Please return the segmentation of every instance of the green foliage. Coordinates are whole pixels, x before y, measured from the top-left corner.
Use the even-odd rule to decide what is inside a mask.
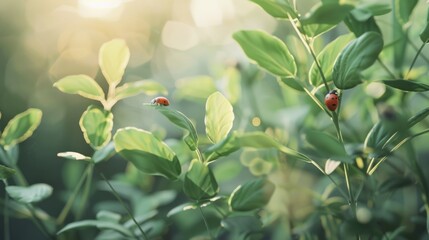
[[[206,104],[206,112],[205,119],[206,133],[208,137],[212,143],[217,143],[226,138],[233,125],[234,116],[233,109],[231,105],[227,99],[219,92],[215,92],[208,97]]]
[[[211,170],[207,164],[201,162],[196,159],[194,159],[191,163],[188,170],[185,175],[184,179],[183,188],[185,194],[190,198],[197,201],[204,200],[214,197],[218,193],[219,189],[217,182]]]
[[[113,114],[109,111],[102,110],[93,106],[89,106],[80,119],[79,124],[84,136],[85,140],[89,145],[95,149],[98,149],[104,146],[110,141],[111,137],[111,133],[113,126]]]
[[[39,183],[27,187],[15,186],[10,186],[6,187],[6,190],[9,196],[15,200],[22,203],[33,203],[38,202],[45,199],[51,195],[53,190],[53,188],[49,185],[43,183]]]
[[[17,115],[12,119],[8,123],[2,133],[0,140],[1,145],[10,147],[24,141],[30,137],[39,125],[42,117],[42,113],[40,109],[31,108]]]
[[[130,52],[126,43],[123,39],[114,39],[110,41],[103,44],[100,49],[99,58],[99,65],[102,72],[105,78],[111,87],[118,85],[121,80],[123,76],[130,57]]]
[[[81,95],[83,97],[95,100],[100,100],[104,99],[104,93],[102,89],[96,81],[92,78],[86,75],[71,75],[63,78],[56,82],[53,86],[57,88],[64,93]]]
[[[354,7],[355,6],[347,4],[331,3],[323,3],[325,4],[320,4],[313,7],[300,21],[304,24],[326,24],[335,25],[341,22]],[[334,12],[337,14],[330,14]]]
[[[132,231],[131,231],[120,224],[109,221],[103,220],[81,220],[83,221],[79,221],[68,224],[57,233],[58,235],[71,230],[83,228],[95,227],[101,230],[106,229],[114,230],[115,231],[121,234],[126,237],[133,237],[133,235]]]
[[[16,172],[14,169],[12,169],[0,164],[0,180],[4,180],[9,178],[13,176]]]
[[[143,92],[147,95],[154,95],[160,93],[164,95],[168,93],[166,88],[164,86],[157,82],[149,80],[143,80],[139,81],[126,83],[120,86],[116,89],[115,98],[115,99],[119,100],[130,97],[134,96]]]
[[[383,83],[393,88],[399,89],[404,91],[417,92],[424,92],[429,90],[429,85],[426,84],[413,81],[405,80],[399,79],[401,80],[384,80]]]
[[[268,180],[264,178],[259,178],[245,183],[237,187],[233,192],[229,200],[229,204],[231,208],[235,211],[249,211],[264,207],[269,201],[271,197],[274,192],[275,188],[274,184]]]
[[[258,5],[266,11],[267,13],[276,18],[282,18],[286,19],[290,16],[293,18],[297,18],[298,16],[296,12],[287,0],[283,1],[269,0],[250,0],[253,2]]]

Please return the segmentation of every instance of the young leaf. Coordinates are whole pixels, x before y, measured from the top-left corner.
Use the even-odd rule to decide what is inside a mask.
[[[17,115],[12,119],[8,123],[5,128],[1,136],[0,140],[0,144],[4,146],[9,146],[17,144],[24,141],[31,136],[36,129],[39,125],[41,121],[42,115],[42,110],[31,108]]]
[[[276,18],[280,18],[287,19],[289,14],[292,18],[296,18],[299,16],[298,15],[290,4],[287,0],[281,2],[273,0],[250,0],[260,6],[266,12],[272,16]]]
[[[183,185],[183,189],[186,195],[190,198],[197,201],[202,200],[208,199],[214,196],[218,193],[219,189],[217,182],[211,170],[207,164],[201,162],[196,159],[194,159],[191,164],[185,176]]]
[[[0,164],[0,180],[4,180],[14,175],[17,172],[14,169],[6,167],[6,166]]]
[[[115,94],[115,98],[118,100],[130,97],[141,93],[145,93],[147,95],[154,95],[160,93],[164,95],[168,93],[167,89],[161,84],[155,81],[147,80],[143,80],[139,81],[127,83],[126,83],[116,89]]]
[[[123,76],[130,57],[130,52],[128,47],[126,43],[123,39],[114,39],[110,41],[103,44],[100,49],[99,54],[99,65],[102,72],[109,85],[115,87],[121,81]]]
[[[35,184],[27,187],[15,186],[10,186],[6,187],[6,191],[10,197],[19,202],[24,203],[31,203],[38,202],[49,197],[52,193],[52,187],[48,185],[43,183],[38,183],[40,184]]]
[[[87,98],[100,101],[104,99],[104,93],[102,89],[94,79],[86,75],[71,75],[63,78],[56,82],[53,86],[57,88],[61,91],[65,93],[72,94],[77,94]]]
[[[233,34],[233,38],[238,42],[248,58],[254,61],[261,67],[275,75],[282,77],[295,77],[297,69],[294,58],[285,44],[285,43],[278,38],[271,35],[265,32],[256,30],[243,30]]]
[[[349,43],[340,54],[335,63],[333,71],[333,80],[337,88],[342,89],[347,89],[352,88],[361,83],[360,75],[362,71],[371,66],[376,60],[383,47],[383,40],[380,34],[373,32],[367,32]]]
[[[72,152],[68,151],[70,152],[61,152],[56,155],[59,157],[60,157],[72,160],[80,160],[89,161],[92,159],[89,157],[84,155],[77,152]]]
[[[109,111],[99,109],[93,106],[89,106],[80,119],[79,124],[84,136],[86,142],[91,145],[94,149],[98,149],[106,145],[110,141],[111,137],[111,133],[113,126],[113,114]]]
[[[401,80],[383,80],[383,83],[393,88],[399,89],[404,91],[417,92],[424,92],[429,90],[429,85],[422,83],[417,82],[408,80],[404,80],[400,79]]]
[[[254,180],[246,182],[242,185],[238,186],[233,192],[230,197],[228,202],[232,210],[237,211],[249,211],[261,208],[265,206],[269,201],[275,189],[275,185],[271,182],[265,178],[259,178]]]
[[[332,81],[332,70],[334,66],[336,60],[341,51],[354,37],[352,34],[349,34],[340,36],[330,43],[321,51],[317,57],[317,59],[325,76],[327,82]],[[315,63],[313,62],[311,66],[309,75],[311,84],[314,86],[318,86],[323,84],[323,80],[321,76],[320,72]]]
[[[334,172],[337,167],[341,164],[341,161],[339,161],[328,159],[325,164],[325,172],[328,176],[329,175],[333,172]]]
[[[320,3],[320,4],[316,5],[301,19],[301,23],[305,25],[308,24],[328,24],[335,25],[341,22],[354,7],[355,6],[347,4],[329,3],[324,4]]]
[[[420,39],[423,41],[421,42],[428,43],[429,41],[429,10],[428,8],[426,20],[426,25],[425,27],[420,34]]]
[[[155,109],[156,109],[162,114],[166,117],[174,124],[184,129],[189,133],[184,136],[184,138],[185,142],[192,151],[195,151],[198,145],[198,137],[195,126],[194,125],[184,114],[176,110],[169,108],[168,108],[161,106],[156,106]]]
[[[135,128],[128,127],[128,128],[119,129],[114,136],[115,148],[118,153],[126,159],[134,164],[136,168],[145,173],[155,175],[160,175],[172,180],[176,180],[179,176],[181,172],[181,167],[177,157],[167,144],[159,140],[149,132]]]
[[[59,235],[67,231],[78,229],[82,228],[95,227],[99,229],[109,229],[117,232],[123,235],[124,236],[132,238],[135,235],[129,229],[121,225],[121,224],[108,221],[98,220],[83,220],[81,221],[73,222],[68,224],[59,231],[58,230],[57,235]]]
[[[207,136],[212,143],[218,143],[227,136],[233,125],[234,116],[233,109],[231,105],[227,99],[219,92],[215,92],[208,97],[206,104],[206,108],[205,123]]]
[[[93,163],[97,163],[104,160],[108,160],[110,158],[116,153],[115,148],[113,140],[112,142],[110,142],[106,145],[99,149],[95,151],[92,157],[92,160],[95,162]]]

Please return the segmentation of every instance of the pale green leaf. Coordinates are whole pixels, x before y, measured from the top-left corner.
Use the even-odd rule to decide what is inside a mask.
[[[80,160],[89,161],[92,159],[89,157],[84,155],[77,152],[73,152],[69,151],[67,152],[61,152],[56,155],[59,157],[60,157],[72,160]]]
[[[40,184],[36,184],[29,186],[25,187],[17,186],[10,186],[6,187],[6,190],[9,196],[15,200],[22,203],[31,203],[38,202],[49,197],[52,193],[53,189],[52,187],[48,185],[43,183],[38,183]]]
[[[17,115],[9,121],[4,130],[1,136],[0,140],[0,144],[4,146],[11,146],[19,143],[24,141],[30,137],[40,124],[42,117],[42,110],[31,108]]]
[[[289,14],[292,18],[296,18],[299,16],[298,15],[287,0],[283,1],[269,0],[250,0],[260,6],[266,12],[272,16],[276,18],[288,19]]]
[[[145,93],[147,95],[155,95],[160,93],[164,95],[168,93],[167,89],[161,84],[155,81],[147,80],[140,80],[142,81],[138,81],[127,83],[117,88],[116,89],[115,94],[115,98],[118,100],[126,98],[137,95],[141,93]]]
[[[56,82],[53,86],[57,88],[61,91],[65,93],[72,94],[77,94],[87,98],[100,101],[104,99],[104,93],[102,89],[96,81],[92,78],[86,75],[71,75],[66,77],[65,77]]]
[[[17,172],[13,169],[0,164],[0,180],[4,180],[14,175]]]
[[[123,76],[130,57],[130,52],[125,40],[121,39],[114,39],[110,41],[103,44],[100,49],[99,54],[99,65],[102,72],[109,85],[114,87],[121,81]]]
[[[206,104],[206,111],[205,120],[206,132],[208,137],[212,143],[217,143],[226,137],[231,129],[233,125],[234,118],[234,114],[232,106],[228,100],[219,92],[216,92],[208,97]]]
[[[110,141],[112,133],[111,133],[113,126],[113,115],[110,111],[102,110],[92,106],[89,106],[80,119],[79,124],[84,136],[86,142],[91,145],[94,149],[98,149],[106,145]]]

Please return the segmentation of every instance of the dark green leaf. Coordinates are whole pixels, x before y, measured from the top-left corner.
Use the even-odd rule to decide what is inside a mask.
[[[307,131],[305,137],[306,141],[312,145],[317,151],[326,157],[331,158],[336,157],[334,156],[343,157],[347,156],[347,154],[343,145],[338,140],[338,139],[330,135],[323,132],[317,131]],[[350,158],[350,163],[354,162]],[[336,160],[338,159],[334,159],[332,160]]]
[[[105,210],[102,210],[96,214],[96,216],[97,220],[109,222],[118,223],[121,219],[121,215],[114,212],[109,211]]]
[[[208,199],[214,196],[218,193],[219,189],[217,182],[210,168],[206,164],[202,163],[195,158],[191,163],[191,164],[185,176],[183,185],[183,189],[186,195],[190,198],[197,201],[202,200]]]
[[[387,193],[393,191],[395,191],[408,186],[414,185],[415,183],[412,179],[408,178],[400,178],[396,177],[394,178],[390,178],[383,182],[378,188],[379,192],[382,193]]]
[[[12,119],[8,123],[5,128],[1,136],[0,140],[0,144],[4,146],[9,146],[17,144],[24,141],[31,136],[36,129],[39,125],[41,121],[42,115],[42,110],[31,108],[17,115]]]
[[[79,124],[84,136],[86,142],[91,145],[94,149],[98,149],[106,145],[110,141],[111,137],[111,133],[113,126],[113,114],[109,111],[99,109],[93,106],[89,106],[80,119]]]
[[[428,43],[429,41],[429,10],[428,8],[426,20],[426,25],[425,27],[420,34],[420,39],[423,41],[421,42]]]
[[[106,145],[99,149],[95,151],[92,157],[92,160],[96,163],[101,162],[99,161],[107,160],[113,156],[116,152],[115,150],[115,146],[113,140]]]
[[[125,69],[128,63],[130,56],[130,52],[125,40],[121,39],[114,39],[105,43],[101,47],[99,53],[99,65],[102,72],[106,80],[110,86],[114,87],[121,81],[124,74]]]
[[[104,93],[102,89],[94,79],[86,75],[71,75],[63,78],[56,82],[53,86],[57,88],[61,91],[65,93],[72,94],[77,94],[83,96],[83,97],[100,101],[104,99]]]
[[[294,77],[297,71],[294,58],[285,44],[285,43],[278,38],[271,35],[265,32],[256,30],[243,30],[233,34],[233,38],[238,42],[248,58],[256,62],[261,67],[275,75],[282,77]]]
[[[333,80],[337,88],[342,89],[347,89],[352,88],[361,83],[361,72],[372,65],[375,62],[383,48],[383,40],[380,34],[373,32],[367,32],[349,43],[340,54],[335,63],[333,71]]]
[[[275,185],[271,182],[265,178],[259,178],[245,183],[236,188],[231,195],[229,200],[229,204],[232,210],[237,211],[249,211],[261,208],[265,206],[269,201],[275,189]]]
[[[383,15],[388,13],[392,10],[389,4],[379,3],[368,3],[361,5],[352,10],[351,13],[355,18],[357,21],[364,22],[368,20],[370,18],[374,16],[378,16]]]
[[[295,79],[296,78],[280,78],[281,82],[286,85],[292,88],[293,89],[300,91],[304,91],[304,89],[301,84],[301,83],[297,82],[300,81]]]
[[[95,227],[99,229],[110,229],[122,234],[123,235],[128,237],[132,237],[134,236],[132,232],[131,231],[120,224],[107,221],[97,220],[84,220],[80,221],[74,222],[68,224],[59,231],[57,233],[58,235],[71,230],[78,229],[82,228]]]
[[[402,25],[406,24],[408,22],[413,11],[418,2],[418,0],[405,0],[407,1],[401,0],[394,0],[394,11],[396,12],[396,16],[395,16],[399,23]]]
[[[259,218],[253,215],[231,215],[221,221],[221,226],[227,230],[229,234],[227,239],[242,240],[257,239],[262,239],[262,237],[251,238],[255,235],[259,233],[262,229],[263,224]]]
[[[4,180],[14,175],[17,172],[14,169],[6,167],[6,166],[0,164],[0,180]]]
[[[215,92],[208,97],[206,104],[206,111],[205,118],[206,132],[207,136],[212,143],[217,143],[226,138],[233,125],[234,118],[234,114],[232,106],[228,100],[219,92]]]
[[[181,166],[174,152],[166,144],[155,137],[149,132],[135,128],[127,128],[119,129],[114,136],[115,148],[118,153],[126,159],[133,163],[139,170],[148,174],[156,175],[160,175],[172,180],[176,180],[181,172]]]
[[[349,14],[344,20],[345,23],[349,29],[351,31],[358,37],[367,32],[376,32],[380,34],[381,34],[381,31],[379,27],[375,21],[374,17],[371,17],[364,21],[357,21],[353,14]]]
[[[6,187],[6,190],[9,196],[15,200],[22,203],[31,203],[38,202],[50,196],[51,195],[53,190],[52,187],[48,185],[43,183],[38,183],[40,184],[35,184],[27,187],[15,186],[10,186]]]
[[[404,80],[400,79],[402,80],[384,80],[383,83],[391,87],[405,91],[416,92],[424,92],[429,90],[429,85],[422,83],[417,82],[408,80]]]
[[[240,148],[238,144],[237,143],[237,134],[238,133],[234,132],[233,133],[229,135],[224,139],[218,143],[211,146],[207,149],[204,152],[204,156],[207,161],[213,161],[220,157],[229,155],[230,154],[236,151]]]
[[[287,19],[289,14],[292,18],[297,18],[298,16],[297,14],[290,4],[287,0],[278,1],[274,0],[250,0],[255,3],[265,10],[267,13],[276,18],[280,18]]]
[[[337,38],[331,42],[321,51],[317,57],[317,59],[323,72],[327,82],[332,82],[332,70],[334,66],[335,62],[337,58],[340,53],[349,42],[354,38],[352,34],[346,34],[348,35],[343,35]],[[323,84],[323,80],[319,70],[315,62],[311,66],[309,75],[311,84],[314,86],[318,86]]]
[[[161,93],[162,94],[166,96],[168,92],[166,88],[161,84],[155,81],[147,80],[142,80],[140,81],[139,81],[127,83],[117,88],[115,92],[115,98],[119,100],[122,99],[137,95],[137,94],[144,93],[147,95],[153,95]]]
[[[166,117],[174,124],[184,129],[189,133],[184,136],[184,139],[189,148],[193,151],[197,150],[198,142],[198,137],[196,129],[193,123],[182,113],[176,110],[167,107],[161,106],[156,106],[155,109],[156,109]]]
[[[302,24],[306,25],[307,24],[328,24],[335,25],[341,22],[354,7],[355,6],[347,4],[329,3],[323,4],[319,4],[314,6],[301,20]]]

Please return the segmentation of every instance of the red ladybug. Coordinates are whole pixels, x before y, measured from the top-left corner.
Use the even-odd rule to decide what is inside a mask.
[[[331,111],[335,111],[337,109],[339,101],[338,94],[337,90],[331,90],[325,97],[325,104],[327,108]]]
[[[170,103],[168,99],[164,97],[157,97],[151,100],[151,104],[156,105],[169,106]]]

